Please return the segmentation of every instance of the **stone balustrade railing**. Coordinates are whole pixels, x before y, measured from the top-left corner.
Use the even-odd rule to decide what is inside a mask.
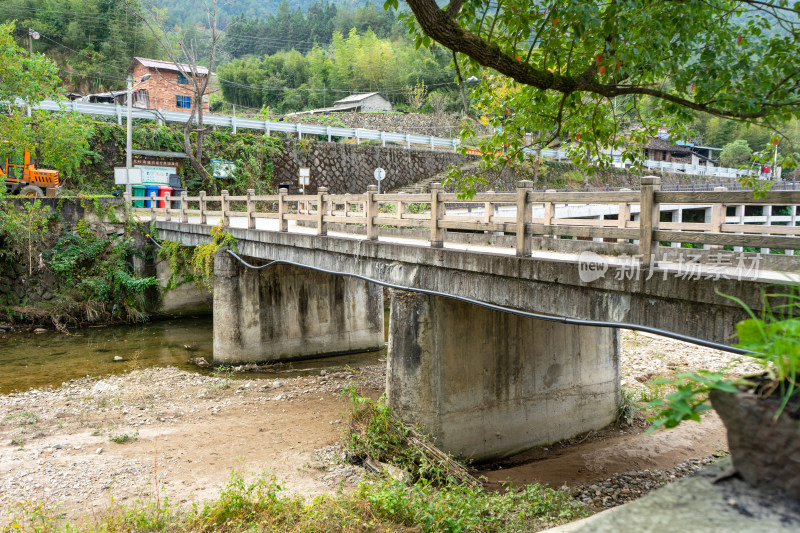
[[[516,235],[516,254],[522,257],[531,256],[531,236],[586,238],[622,243],[637,243],[643,267],[650,266],[656,256],[658,244],[663,242],[708,245],[713,248],[725,246],[791,250],[800,250],[800,227],[796,226],[796,207],[800,202],[800,191],[773,191],[758,199],[749,191],[728,191],[721,187],[709,192],[660,192],[660,177],[644,177],[640,191],[588,192],[533,191],[532,182],[522,181],[514,193],[480,193],[468,200],[459,199],[455,194],[443,192],[440,184],[432,184],[430,192],[421,194],[378,194],[375,185],[362,194],[328,194],[326,188],[319,188],[316,195],[289,195],[285,188],[275,195],[255,195],[252,189],[244,196],[231,196],[224,189],[219,197],[200,192],[198,196],[134,197],[125,200],[134,203],[133,213],[149,213],[151,220],[161,217],[165,220],[179,219],[183,223],[208,224],[208,217],[219,217],[223,225],[228,226],[232,216],[246,219],[248,228],[255,229],[258,218],[278,220],[277,231],[287,232],[289,221],[302,221],[315,226],[317,235],[326,235],[330,223],[364,225],[367,240],[377,240],[379,227],[428,228],[430,232],[429,243],[431,247],[443,247],[445,230],[510,233]],[[791,206],[791,219],[783,225],[728,223],[726,216],[728,207],[742,208],[749,205],[772,206]],[[711,206],[711,219],[702,223],[661,221],[660,208],[661,204]],[[555,206],[616,204],[617,219],[556,218]],[[482,207],[471,216],[464,216],[464,205]],[[631,204],[640,206],[637,221],[631,214]],[[460,214],[448,213],[448,205],[457,204]],[[500,206],[509,215],[509,206],[514,206],[513,216],[502,216]],[[534,218],[534,205],[543,216]]]

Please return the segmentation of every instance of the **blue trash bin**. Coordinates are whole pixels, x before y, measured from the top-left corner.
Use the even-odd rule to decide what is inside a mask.
[[[151,208],[151,202],[152,201],[148,200],[154,192],[157,198],[159,194],[159,185],[145,185],[145,195],[148,199],[144,203],[144,207]]]

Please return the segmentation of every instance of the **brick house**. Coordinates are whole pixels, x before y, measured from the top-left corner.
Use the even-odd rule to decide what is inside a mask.
[[[165,110],[190,112],[192,104],[192,100],[195,96],[192,83],[173,62],[135,57],[129,67],[127,72],[132,73],[135,85],[146,74],[150,74],[151,78],[137,85],[133,99],[133,106],[143,108],[153,108]],[[203,95],[202,109],[205,113],[209,111],[208,94]],[[198,66],[197,71],[199,76],[209,76],[208,68]],[[187,73],[191,72],[189,65],[181,64],[183,71]]]

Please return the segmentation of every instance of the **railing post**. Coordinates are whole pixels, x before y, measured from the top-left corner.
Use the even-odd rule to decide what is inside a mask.
[[[248,223],[247,225],[248,229],[255,229],[256,225],[256,220],[253,215],[255,211],[255,203],[253,199],[254,193],[255,193],[254,189],[247,189],[247,213]]]
[[[199,191],[199,200],[200,222],[201,225],[207,225],[206,204],[206,191]]]
[[[650,176],[641,178],[640,223],[639,254],[640,254],[642,263],[642,268],[648,269],[653,267],[653,259],[656,259],[658,245],[658,241],[654,241],[653,236],[654,230],[658,228],[658,223],[660,219],[660,212],[658,204],[655,203],[655,191],[660,190],[660,177]]]
[[[630,204],[626,202],[620,202],[618,208],[618,222],[617,224],[618,228],[624,229],[627,227],[627,223],[630,218]],[[623,193],[632,191],[628,188],[623,188],[619,191]],[[622,243],[627,242],[627,239],[617,239],[617,243]]]
[[[523,180],[518,183],[517,190],[516,240],[516,255],[519,257],[529,257],[532,251],[531,246],[531,239],[526,230],[526,224],[532,223],[532,212],[531,205],[528,201],[527,195],[533,188],[533,182],[529,180]]]
[[[544,202],[544,217],[543,224],[547,226],[551,226],[555,217],[555,206],[554,202]],[[557,235],[546,235],[543,237],[555,239]],[[545,196],[549,193],[553,193],[557,191],[553,190],[545,190]]]
[[[366,220],[366,228],[367,240],[378,240],[378,229],[374,222],[374,218],[378,216],[378,203],[374,197],[377,193],[377,185],[369,185],[367,188],[365,206],[364,208]]]
[[[131,196],[128,192],[123,192],[123,199],[124,219],[127,223],[130,220],[133,207]]]
[[[288,232],[288,221],[285,217],[287,209],[285,196],[288,194],[288,189],[284,188],[279,189],[278,212],[279,232]]]
[[[715,203],[712,204],[711,223],[711,232],[716,233],[721,233],[721,226],[725,223],[727,207],[724,203]],[[727,187],[715,187],[713,191],[718,192],[727,191]],[[721,248],[721,245],[711,245],[709,249],[717,249]]]
[[[745,213],[745,205],[738,205],[735,209],[735,215],[737,219],[737,224],[744,225]],[[734,246],[733,249],[734,252],[742,252],[744,247],[739,246]],[[791,225],[795,225],[793,219]],[[742,234],[740,231],[735,234]]]
[[[229,191],[227,190],[221,190],[221,221],[223,227],[229,227],[229,219],[228,215],[229,205],[228,197]]]
[[[764,205],[762,209],[762,214],[765,218],[764,225],[767,226],[772,226],[772,205]],[[764,255],[770,255],[770,248],[761,248],[760,253]],[[769,233],[765,234],[769,236]]]
[[[401,200],[397,202],[397,218],[401,220],[406,211],[406,206],[405,202]],[[398,194],[406,194],[405,192],[401,192]]]
[[[165,221],[170,221],[171,219],[171,215],[170,211],[171,205],[171,196],[168,192],[164,198],[165,207],[164,208],[165,217]]]
[[[494,203],[490,200],[484,203],[484,223],[488,225],[493,221],[491,220],[495,213],[494,210]],[[494,191],[487,191],[486,195],[487,194],[494,194]],[[487,229],[485,233],[489,233],[491,232]]]
[[[328,211],[328,204],[326,199],[324,198],[328,191],[327,187],[318,187],[317,192],[317,234],[322,236],[327,235],[327,222],[325,221],[325,217]]]
[[[188,204],[186,190],[181,193],[180,207],[181,213],[181,223],[188,223]]]
[[[150,220],[156,220],[156,196],[155,192],[151,192],[150,199],[150,204],[151,214],[150,212],[151,217]]]
[[[442,248],[444,239],[444,229],[439,226],[439,219],[442,217],[444,209],[443,203],[439,202],[439,193],[442,189],[441,183],[431,183],[430,188],[431,197],[430,228],[431,232],[430,243],[431,248]]]

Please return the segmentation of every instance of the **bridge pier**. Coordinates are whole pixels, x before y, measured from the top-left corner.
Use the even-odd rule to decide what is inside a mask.
[[[538,445],[547,444],[608,425],[615,419],[620,387],[618,330],[568,325],[517,316],[446,298],[393,291],[391,304],[387,388],[388,404],[403,420],[420,425],[433,436],[440,447],[456,455],[482,460],[506,456]]]
[[[213,306],[213,350],[215,363],[273,362],[378,350],[384,347],[383,290],[378,286],[348,277],[330,275],[290,265],[278,265],[259,270],[248,269],[223,249],[215,255]]]

